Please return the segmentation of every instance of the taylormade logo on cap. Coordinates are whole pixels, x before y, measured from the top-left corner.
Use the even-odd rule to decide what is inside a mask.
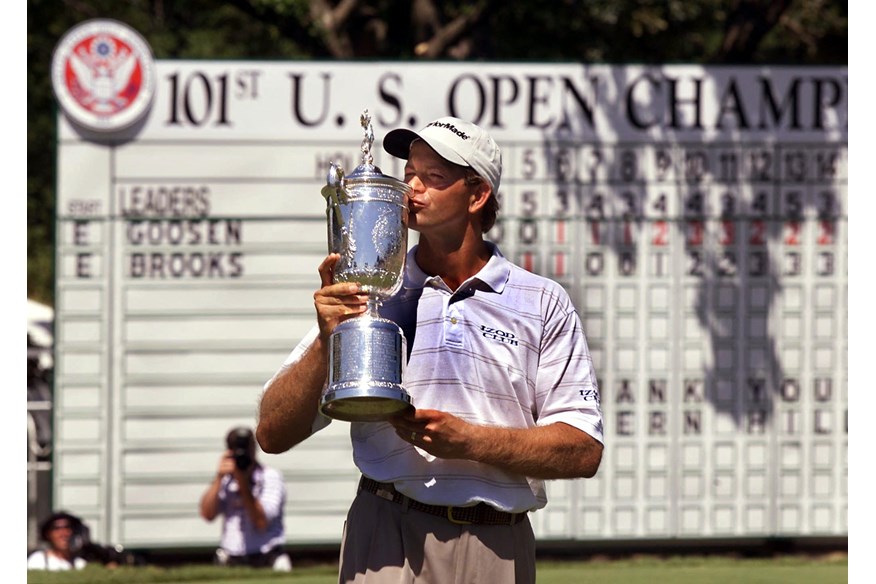
[[[490,184],[494,194],[498,194],[502,167],[501,152],[497,144],[487,132],[478,126],[455,117],[442,117],[431,122],[418,132],[406,129],[397,129],[388,133],[384,139],[384,149],[393,156],[404,159],[408,158],[411,143],[417,139],[423,140],[444,159],[461,166],[469,166]]]
[[[456,128],[456,126],[451,123],[438,121],[434,121],[428,124],[427,124],[426,128],[433,127],[438,127],[447,129],[451,131],[464,140],[467,140],[471,137],[462,131]]]

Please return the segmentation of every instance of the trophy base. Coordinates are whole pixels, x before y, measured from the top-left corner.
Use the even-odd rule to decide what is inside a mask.
[[[373,422],[384,421],[395,415],[413,407],[411,398],[403,389],[376,387],[363,387],[339,389],[326,393],[323,397],[320,404],[320,411],[325,415],[334,419],[352,422]]]
[[[402,330],[392,321],[368,314],[339,323],[330,337],[328,386],[320,402],[319,411],[330,418],[347,421],[383,421],[413,406],[411,397],[403,388],[402,381],[406,343]]]

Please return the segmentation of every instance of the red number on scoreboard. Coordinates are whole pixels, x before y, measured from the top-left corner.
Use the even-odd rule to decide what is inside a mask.
[[[822,220],[818,222],[819,228],[819,234],[816,242],[820,245],[833,245],[835,242],[835,234],[836,224],[834,221],[826,220]]]
[[[653,223],[654,229],[654,236],[652,240],[652,245],[657,246],[664,246],[668,245],[668,222],[664,220],[659,220]]]
[[[749,243],[752,245],[759,245],[757,246],[765,245],[765,237],[766,225],[763,220],[753,220],[750,225],[750,232]]]
[[[790,221],[785,223],[785,232],[784,243],[787,245],[800,245],[800,237],[801,223],[798,221]]]

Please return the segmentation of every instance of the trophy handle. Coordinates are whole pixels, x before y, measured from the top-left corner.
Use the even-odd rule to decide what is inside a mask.
[[[327,185],[321,190],[321,194],[325,197],[329,205],[333,208],[335,217],[339,228],[343,228],[344,222],[341,210],[340,205],[348,202],[349,196],[345,187],[345,181],[344,172],[341,166],[330,161],[327,179]]]

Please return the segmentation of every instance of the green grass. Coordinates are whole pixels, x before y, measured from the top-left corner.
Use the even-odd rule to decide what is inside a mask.
[[[783,584],[844,584],[848,582],[848,560],[845,554],[816,558],[793,556],[770,559],[737,559],[726,557],[696,557],[689,556],[665,558],[645,557],[620,560],[562,561],[539,561],[537,571],[538,584]],[[113,570],[95,566],[76,572],[54,572],[28,571],[28,584],[177,583],[224,584],[268,584],[282,582],[297,584],[336,584],[336,569],[335,565],[295,567],[292,573],[275,573],[269,570],[192,565],[166,568],[154,566],[135,568],[124,567]],[[485,582],[481,584],[506,584]]]

